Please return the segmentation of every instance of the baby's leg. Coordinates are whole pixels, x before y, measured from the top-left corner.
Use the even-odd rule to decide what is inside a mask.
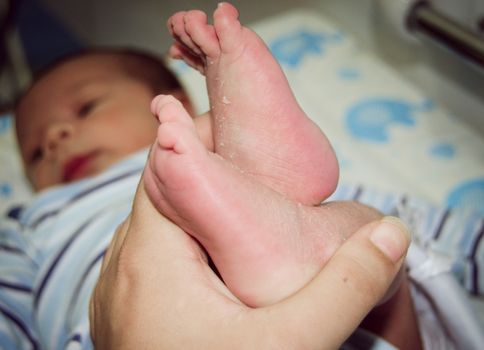
[[[315,204],[328,197],[335,189],[338,177],[338,165],[330,143],[318,127],[305,114],[297,102],[279,65],[263,42],[254,32],[240,24],[237,11],[232,5],[222,2],[214,12],[214,25],[208,25],[205,13],[198,11],[180,12],[171,17],[168,22],[168,27],[176,41],[170,49],[171,56],[182,59],[205,75],[211,107],[215,148],[215,152],[244,171],[254,176],[257,180],[289,198],[305,204]]]
[[[339,208],[340,203],[329,204],[322,207],[307,207],[289,200],[275,191],[261,184],[253,176],[245,174],[216,154],[207,151],[198,137],[191,118],[178,101],[171,97],[167,96],[155,99],[152,106],[160,121],[157,143],[153,146],[145,172],[145,184],[148,195],[158,209],[201,243],[211,256],[229,289],[248,305],[265,305],[281,299],[299,289],[314,276],[346,237],[364,223],[377,217],[376,213],[356,204],[350,204],[344,211]]]

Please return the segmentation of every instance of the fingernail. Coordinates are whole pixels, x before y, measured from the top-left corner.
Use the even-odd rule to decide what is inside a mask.
[[[410,232],[403,222],[399,218],[387,216],[382,219],[377,227],[373,231],[370,236],[370,239],[376,247],[390,259],[394,263],[398,262],[406,252],[411,239]]]

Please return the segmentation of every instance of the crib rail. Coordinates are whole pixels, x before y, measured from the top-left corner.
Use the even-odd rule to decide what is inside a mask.
[[[408,23],[409,29],[417,35],[422,35],[455,52],[464,57],[482,69],[484,68],[484,39],[477,34],[466,28],[459,23],[440,13],[426,2],[420,2],[409,12]]]

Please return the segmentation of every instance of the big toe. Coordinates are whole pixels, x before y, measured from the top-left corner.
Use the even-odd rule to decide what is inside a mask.
[[[213,19],[214,17],[214,25],[217,36],[219,40],[222,52],[227,53],[233,51],[240,43],[238,39],[242,32],[242,27],[238,19],[239,14],[236,8],[232,5],[223,1],[218,6],[214,12]]]

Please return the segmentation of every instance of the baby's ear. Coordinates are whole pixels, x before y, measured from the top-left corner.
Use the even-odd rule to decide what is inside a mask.
[[[194,109],[191,101],[189,97],[186,93],[186,92],[181,89],[177,89],[177,90],[172,91],[169,93],[175,97],[175,98],[181,102],[183,106],[189,114],[193,117],[194,117]]]

